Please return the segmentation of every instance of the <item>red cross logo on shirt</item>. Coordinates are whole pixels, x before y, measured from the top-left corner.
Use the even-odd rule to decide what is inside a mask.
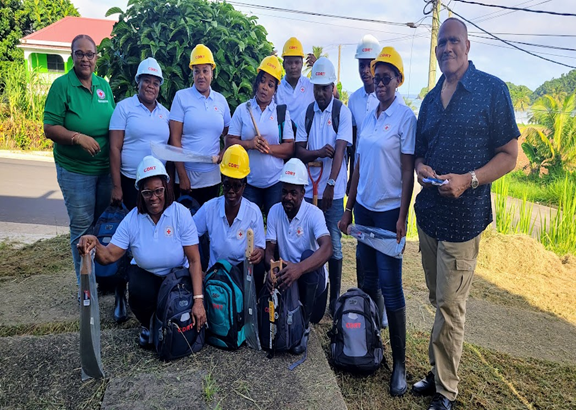
[[[242,230],[238,230],[237,234],[237,238],[238,240],[242,240],[242,239],[244,236],[244,234]]]
[[[270,120],[273,120],[274,118],[272,114],[270,117]]]
[[[332,123],[330,119],[329,119],[327,123],[329,126],[333,124]]]
[[[216,105],[214,108],[215,111],[218,111],[218,107]]]
[[[300,90],[303,94],[305,92],[305,88],[303,87],[302,86]]]
[[[104,99],[105,97],[105,93],[100,89],[98,89],[96,93],[97,93],[97,95],[100,99]]]
[[[173,234],[173,229],[170,227],[166,227],[165,231],[165,235],[168,237],[172,236]]]
[[[388,125],[387,123],[384,127],[384,131],[389,131],[390,127],[389,123]]]
[[[297,227],[297,228],[296,232],[297,236],[302,236],[304,232],[303,233],[303,228],[301,227]]]

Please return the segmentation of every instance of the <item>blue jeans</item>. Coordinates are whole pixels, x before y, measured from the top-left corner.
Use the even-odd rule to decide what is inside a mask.
[[[267,188],[258,188],[247,184],[243,195],[245,198],[254,203],[263,211],[264,215],[268,215],[270,208],[275,204],[281,202],[281,197],[282,183],[278,181],[277,183]]]
[[[92,233],[91,230],[95,222],[110,203],[111,198],[112,182],[109,174],[100,176],[85,175],[71,172],[56,164],[57,180],[62,192],[70,222],[70,242],[74,265],[78,283],[79,283],[80,267],[81,260],[76,246],[81,236]]]
[[[364,271],[364,283],[363,290],[367,293],[374,299],[375,290],[380,286],[384,299],[386,310],[391,311],[395,311],[405,307],[405,301],[402,284],[402,259],[391,257],[377,251],[371,247],[359,242],[357,247]],[[368,210],[358,203],[356,203],[354,209],[355,223],[360,225],[376,227],[388,230],[392,232],[396,232],[396,224],[399,216],[400,208],[382,212],[376,212]]]
[[[338,227],[338,223],[342,217],[344,212],[343,198],[333,200],[332,205],[329,209],[324,212],[327,227],[331,237],[333,252],[332,259],[338,260],[342,260],[341,233],[340,229]],[[318,206],[322,207],[322,200],[318,199]],[[307,202],[312,203],[312,199],[305,198]]]

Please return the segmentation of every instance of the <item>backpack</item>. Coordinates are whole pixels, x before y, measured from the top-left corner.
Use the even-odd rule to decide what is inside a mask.
[[[336,302],[332,329],[327,333],[331,339],[331,356],[333,364],[342,369],[353,372],[373,372],[379,368],[383,360],[383,346],[380,336],[379,315],[377,306],[367,294],[358,288],[352,288],[340,296]]]
[[[123,203],[122,206],[112,205],[108,206],[98,219],[93,229],[94,234],[102,245],[106,246],[110,242],[120,223],[129,212]],[[95,261],[95,273],[97,278],[104,278],[113,276],[117,274],[122,275],[126,269],[129,263],[128,251],[124,256],[117,261],[108,265],[101,265]]]
[[[240,282],[241,274],[237,267],[224,260],[219,260],[210,268],[205,277],[204,286],[208,327],[207,342],[214,346],[232,350],[239,348],[245,340],[243,305],[243,296],[242,283]]]
[[[280,352],[290,351],[293,348],[299,345],[304,334],[305,326],[303,307],[300,301],[298,283],[293,283],[290,287],[279,293],[278,298],[278,308],[276,318],[276,333],[272,350]],[[259,296],[258,315],[260,339],[262,348],[266,350],[270,350],[270,328],[268,304],[268,299],[271,295],[265,286]]]
[[[333,103],[331,115],[333,129],[337,135],[339,128],[340,112],[343,104],[339,99],[333,98]],[[313,122],[314,116],[314,102],[307,107],[305,118],[305,128],[308,139]]]
[[[152,319],[151,338],[160,359],[167,361],[186,356],[201,350],[205,342],[205,326],[198,332],[192,321],[191,310],[194,302],[192,282],[188,268],[175,268],[165,278],[160,287],[158,295],[156,312]]]

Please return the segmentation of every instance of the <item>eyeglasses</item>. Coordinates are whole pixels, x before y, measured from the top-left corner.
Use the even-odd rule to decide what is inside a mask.
[[[153,195],[159,198],[160,198],[164,195],[165,189],[164,187],[160,187],[153,190],[143,190],[141,191],[141,195],[146,199],[151,199]]]
[[[379,76],[375,76],[374,79],[374,85],[378,85],[381,81],[386,87],[393,79],[397,78],[394,76],[395,77],[382,76],[384,77]]]
[[[74,52],[75,57],[81,60],[82,59],[85,57],[89,60],[92,60],[96,55],[96,53],[92,53],[92,52],[85,53],[79,50],[78,50]]]
[[[230,190],[232,190],[236,193],[240,191],[244,185],[243,183],[239,182],[232,183],[228,182],[224,182],[222,185],[224,194]]]

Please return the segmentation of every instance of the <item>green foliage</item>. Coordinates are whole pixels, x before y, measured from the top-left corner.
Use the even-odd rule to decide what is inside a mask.
[[[176,92],[193,84],[189,66],[190,54],[195,45],[201,43],[212,49],[217,67],[212,85],[213,89],[223,94],[233,111],[242,102],[252,97],[252,82],[256,74],[256,69],[260,61],[272,53],[272,44],[266,40],[267,31],[256,23],[257,17],[246,16],[227,3],[202,0],[177,0],[168,3],[162,0],[130,0],[126,12],[114,6],[106,15],[120,13],[119,22],[114,25],[111,39],[104,39],[99,47],[98,73],[109,78],[111,87],[117,100],[132,96],[137,90],[134,78],[139,62],[148,57],[156,58],[162,68],[165,81],[160,92],[159,101],[169,108]]]
[[[569,253],[576,254],[576,184],[567,177],[564,181],[563,193],[559,203],[558,209],[554,215],[551,210],[549,223],[545,217],[541,223],[542,229],[539,235],[539,241],[548,248],[562,255]]]
[[[509,82],[505,82],[508,87],[514,108],[517,111],[525,111],[529,108],[531,101],[532,91],[527,87],[523,85],[519,85],[519,86]]]
[[[0,62],[5,61],[23,61],[23,54],[22,50],[16,47],[22,37],[47,26],[57,21],[66,16],[79,16],[79,13],[69,0],[0,0]]]
[[[531,109],[530,125],[523,127],[522,136],[525,140],[521,147],[531,163],[533,171],[540,173],[544,167],[550,173],[558,175],[576,168],[576,120],[575,116],[576,104],[576,93],[565,97],[546,95],[535,102]]]
[[[418,95],[417,99],[423,100],[426,95],[429,91],[428,87],[423,87]]]
[[[576,90],[576,69],[572,70],[566,74],[562,74],[560,78],[550,80],[545,82],[535,90],[532,96],[532,100],[534,101],[543,96],[547,94],[573,94]]]
[[[321,46],[313,46],[312,49],[312,53],[317,61],[320,57],[324,57],[328,58],[329,56],[328,54],[323,52],[323,47]],[[309,78],[311,77],[312,67],[305,67],[304,70],[304,75],[305,75]],[[306,63],[306,61],[303,62]]]
[[[0,79],[0,87],[2,91],[0,95],[0,147],[12,149],[48,149],[52,143],[44,137],[42,121],[47,89],[46,85],[42,84],[41,78],[36,71],[28,72],[24,62],[5,63],[2,77]]]
[[[345,104],[348,105],[349,97],[349,95],[347,91],[343,89],[342,83],[340,82],[339,81],[336,85],[337,90],[340,101],[341,101]]]

